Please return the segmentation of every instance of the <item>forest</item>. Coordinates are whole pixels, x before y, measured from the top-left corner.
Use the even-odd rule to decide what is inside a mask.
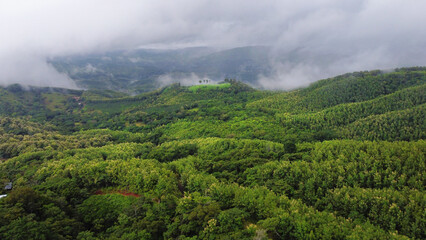
[[[426,67],[410,67],[388,72],[378,70],[349,73],[315,82],[307,87],[289,91],[262,91],[234,79],[226,79],[217,85],[203,84],[188,87],[177,83],[152,91],[133,96],[109,90],[76,90],[56,88],[26,87],[14,84],[0,89],[0,196],[0,239],[265,239],[426,239]],[[11,183],[12,189],[5,187]]]

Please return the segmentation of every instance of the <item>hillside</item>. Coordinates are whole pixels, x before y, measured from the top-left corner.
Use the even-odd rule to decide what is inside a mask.
[[[238,81],[227,79],[219,84],[201,84],[194,86],[171,85],[134,96],[109,90],[71,90],[55,88],[23,88],[18,85],[0,88],[0,183],[13,182],[13,191],[0,190],[8,196],[0,199],[0,238],[67,239],[371,239],[426,239],[426,174],[426,67],[399,68],[393,72],[371,71],[350,73],[316,82],[305,88],[287,92],[260,91]],[[191,62],[193,58],[206,67],[203,72],[218,72],[213,63],[230,52],[213,53],[207,48],[172,53]],[[149,53],[154,60],[165,61],[161,52]],[[259,55],[257,50],[236,49],[244,54]],[[90,64],[98,68],[99,55]]]
[[[66,74],[75,81],[77,85],[83,88],[94,89],[107,89],[131,93],[149,92],[159,87],[162,83],[158,81],[158,77],[170,75],[177,79],[182,79],[189,78],[191,74],[195,74],[201,78],[209,78],[215,80],[220,80],[231,77],[239,79],[243,79],[246,83],[254,83],[260,74],[267,75],[271,70],[268,64],[268,47],[255,46],[220,50],[204,47],[198,47],[170,50],[137,49],[130,51],[117,51],[100,54],[82,55],[58,57],[50,60],[50,62],[58,71]]]

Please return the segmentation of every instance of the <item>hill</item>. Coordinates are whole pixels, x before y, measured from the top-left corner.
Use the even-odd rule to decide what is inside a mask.
[[[0,190],[8,196],[0,199],[0,238],[95,239],[207,239],[237,238],[244,239],[341,239],[354,238],[377,239],[426,239],[425,199],[426,143],[425,105],[426,97],[426,67],[399,68],[392,72],[373,71],[351,73],[319,81],[305,88],[287,92],[259,91],[239,81],[227,79],[223,83],[186,86],[175,84],[134,96],[108,90],[90,90],[86,91],[49,88],[23,88],[18,85],[0,89],[0,183],[13,183],[13,191]],[[226,53],[212,53],[207,49],[193,49],[197,59],[212,63]],[[153,53],[153,59],[161,53]]]
[[[255,83],[259,74],[267,75],[270,71],[268,64],[268,47],[252,46],[250,47],[243,47],[224,50],[217,50],[212,48],[202,47],[168,50],[139,49],[130,51],[118,51],[99,54],[68,56],[51,59],[50,62],[59,72],[65,73],[73,79],[77,85],[83,88],[94,89],[106,89],[131,93],[138,93],[152,91],[159,87],[162,83],[158,82],[158,77],[171,75],[178,79],[183,79],[188,78],[191,74],[195,74],[202,78],[209,78],[215,80],[220,80],[231,77],[241,79],[248,83]]]

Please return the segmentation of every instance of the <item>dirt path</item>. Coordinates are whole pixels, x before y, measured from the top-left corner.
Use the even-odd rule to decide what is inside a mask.
[[[97,195],[114,194],[119,194],[123,196],[130,196],[135,197],[139,197],[141,196],[135,193],[122,190],[117,190],[106,192],[101,191],[103,190],[98,190],[93,194]]]

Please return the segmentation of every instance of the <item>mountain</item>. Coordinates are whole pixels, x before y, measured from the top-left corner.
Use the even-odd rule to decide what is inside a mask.
[[[242,79],[248,83],[255,83],[259,74],[267,75],[270,71],[270,67],[268,64],[269,47],[253,46],[251,47],[243,47],[225,50],[216,50],[212,48],[202,47],[168,50],[138,49],[130,51],[118,51],[98,54],[58,57],[48,61],[60,72],[65,73],[73,79],[81,88],[92,89],[106,89],[132,93],[138,93],[151,91],[159,87],[161,83],[157,81],[159,77],[166,75],[170,75],[180,79],[196,74],[199,78],[208,78],[219,81],[225,78],[231,78]]]
[[[0,190],[8,196],[0,198],[0,238],[93,239],[206,239],[238,238],[245,239],[339,239],[354,238],[377,239],[422,239],[426,238],[425,213],[426,95],[426,67],[399,68],[392,72],[374,71],[354,72],[315,82],[308,87],[286,92],[258,90],[240,81],[229,79],[219,83],[198,83],[192,86],[173,84],[134,96],[109,90],[72,90],[56,88],[22,87],[16,84],[0,90],[0,183],[13,183],[13,190]],[[141,50],[144,56],[151,54],[152,61],[166,61],[167,56],[185,54],[188,63],[198,61],[204,72],[212,72],[243,60],[230,61],[229,55],[243,57],[260,55],[262,48],[238,49],[216,52],[201,48],[183,51],[169,52]],[[106,66],[96,55],[90,63],[93,67]],[[108,61],[119,61],[120,53]],[[217,59],[229,59],[222,66]]]

